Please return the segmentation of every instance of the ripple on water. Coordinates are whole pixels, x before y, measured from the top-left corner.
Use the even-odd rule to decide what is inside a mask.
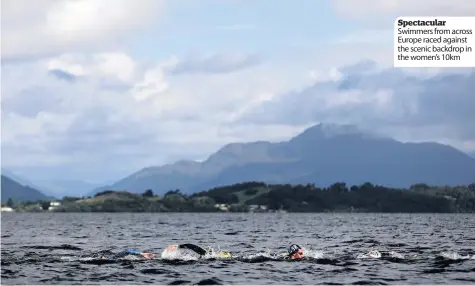
[[[8,213],[2,216],[2,227],[1,272],[2,284],[159,284],[178,285],[269,284],[310,284],[321,283],[330,285],[415,284],[459,284],[475,282],[475,251],[472,247],[475,235],[475,228],[468,222],[473,220],[473,215],[449,214],[408,215],[350,214],[139,214],[35,214]],[[213,250],[229,250],[236,256],[232,259],[218,259],[212,256],[202,259],[161,259],[160,254],[167,245],[176,243],[194,243]],[[133,248],[157,253],[156,259],[148,260],[131,257],[119,260],[111,258],[113,254],[126,248]],[[300,261],[289,261],[280,256],[292,242],[304,246],[307,258]]]

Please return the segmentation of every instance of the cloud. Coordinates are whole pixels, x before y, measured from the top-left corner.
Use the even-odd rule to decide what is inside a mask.
[[[455,0],[451,1],[443,0],[420,0],[416,1],[408,0],[388,0],[384,1],[372,0],[336,0],[332,2],[336,11],[340,16],[374,25],[392,26],[396,18],[400,16],[471,16],[475,15],[475,2],[463,0]]]
[[[61,79],[69,82],[73,82],[78,78],[72,74],[68,72],[64,71],[60,69],[53,69],[49,71],[49,74],[59,79]]]
[[[13,97],[5,98],[7,99],[2,100],[2,107],[4,110],[16,112],[14,113],[25,117],[34,118],[42,111],[48,111],[52,112],[57,110],[62,100],[61,94],[53,93],[54,94],[49,94],[50,91],[44,87],[33,87],[29,88],[26,88],[17,95]]]
[[[475,106],[475,98],[472,91],[475,87],[475,71],[452,72],[448,71],[434,75],[428,74],[412,74],[399,69],[389,68],[377,68],[373,62],[365,61],[355,65],[340,68],[341,78],[319,82],[303,90],[287,93],[275,98],[271,101],[267,101],[247,111],[239,120],[248,123],[293,125],[300,126],[310,122],[331,122],[356,124],[373,130],[388,131],[388,135],[405,135],[403,130],[410,128],[414,130],[408,138],[416,140],[426,139],[441,140],[448,138],[457,141],[460,147],[466,141],[475,141],[475,114],[472,107]]]
[[[34,59],[40,57],[53,56],[66,52],[90,52],[118,47],[125,39],[127,33],[151,24],[161,12],[163,7],[163,0],[144,0],[138,1],[116,0],[77,0],[73,1],[65,0],[4,0],[2,4],[2,62],[8,62],[18,60]]]
[[[145,166],[160,164],[179,157],[192,159],[204,157],[222,145],[240,138],[220,134],[222,124],[231,118],[237,103],[244,103],[260,92],[271,91],[264,67],[256,66],[238,70],[231,74],[210,73],[182,74],[179,78],[168,71],[174,60],[142,64],[121,53],[112,53],[80,54],[65,54],[53,58],[4,66],[2,70],[2,164],[20,171],[47,168],[34,173],[49,176],[53,173],[67,178],[79,174],[84,178],[98,179],[102,176],[119,176],[126,172],[132,172]],[[63,80],[64,73],[78,80],[73,81]],[[256,74],[263,71],[263,77]]]
[[[57,57],[47,59],[43,61],[50,73],[59,78],[66,79],[86,79],[91,80],[104,89],[120,91],[130,89],[138,79],[138,75],[142,72],[136,62],[124,53],[120,52],[107,52],[107,53],[83,54],[63,54]]]
[[[113,179],[149,165],[158,165],[178,159],[203,159],[226,143],[260,140],[285,140],[311,124],[320,121],[355,124],[408,140],[431,139],[450,143],[469,150],[475,141],[471,124],[475,120],[469,108],[475,104],[468,91],[472,90],[473,74],[462,71],[408,71],[390,68],[378,46],[361,48],[360,55],[374,56],[372,60],[358,62],[352,55],[360,47],[356,44],[350,47],[329,46],[314,52],[288,54],[279,61],[263,62],[231,71],[216,59],[234,58],[223,54],[200,58],[179,73],[172,69],[178,66],[186,67],[187,59],[173,58],[143,64],[121,52],[83,54],[71,53],[38,61],[4,66],[2,72],[2,162],[5,166],[34,171],[43,176],[60,175],[64,177],[78,176],[89,179]],[[71,82],[51,74],[59,70],[77,79]]]
[[[210,56],[200,57],[191,57],[184,61],[177,63],[177,65],[170,69],[170,72],[174,74],[199,73],[228,73],[236,71],[257,65],[261,62],[261,58],[254,54],[235,54],[227,53],[225,54],[214,54]]]

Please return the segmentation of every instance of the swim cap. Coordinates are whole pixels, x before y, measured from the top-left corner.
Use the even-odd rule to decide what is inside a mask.
[[[293,244],[289,247],[288,253],[289,251],[289,255],[291,255],[296,253],[302,248],[299,245]]]
[[[220,258],[231,258],[232,256],[232,254],[228,252],[224,251],[220,251],[218,255]]]

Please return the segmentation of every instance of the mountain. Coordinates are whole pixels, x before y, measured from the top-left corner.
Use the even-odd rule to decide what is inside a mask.
[[[15,181],[21,185],[23,186],[27,186],[37,190],[49,196],[55,196],[55,194],[51,192],[46,188],[38,186],[36,183],[34,183],[30,180],[16,174],[10,170],[5,168],[1,168],[1,173],[7,177]]]
[[[267,183],[314,183],[318,185],[328,185],[338,181],[343,181],[350,185],[370,182],[391,187],[407,187],[416,183],[443,185],[469,184],[475,182],[475,159],[450,146],[434,143],[403,143],[393,139],[362,132],[356,126],[350,125],[321,124],[310,127],[288,141],[275,143],[262,141],[249,143],[234,143],[226,145],[203,162],[183,161],[163,166],[145,168],[109,186],[98,188],[94,192],[107,189],[140,192],[150,189],[157,193],[162,193],[172,189],[179,189],[188,193],[223,185],[233,184],[245,181],[263,181]]]
[[[36,189],[40,189],[34,185],[31,181],[21,176],[20,176],[9,170],[4,168],[1,168],[1,174],[6,176],[15,181],[21,185],[25,186],[29,186]]]
[[[24,186],[18,182],[2,174],[1,177],[1,201],[6,202],[10,198],[16,201],[32,201],[49,199],[52,198],[33,188],[26,186]]]
[[[46,180],[42,179],[30,180],[16,174],[8,169],[2,168],[1,170],[3,175],[4,175],[24,186],[28,186],[41,192],[47,195],[56,197],[61,198],[65,196],[73,196],[80,197],[88,193],[92,189],[96,187],[100,186],[100,184],[87,182],[88,181],[74,180]]]

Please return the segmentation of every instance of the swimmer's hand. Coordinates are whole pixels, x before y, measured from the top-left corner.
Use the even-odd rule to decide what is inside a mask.
[[[152,258],[153,254],[152,256],[152,253],[141,253],[141,257],[142,256],[149,259]]]

